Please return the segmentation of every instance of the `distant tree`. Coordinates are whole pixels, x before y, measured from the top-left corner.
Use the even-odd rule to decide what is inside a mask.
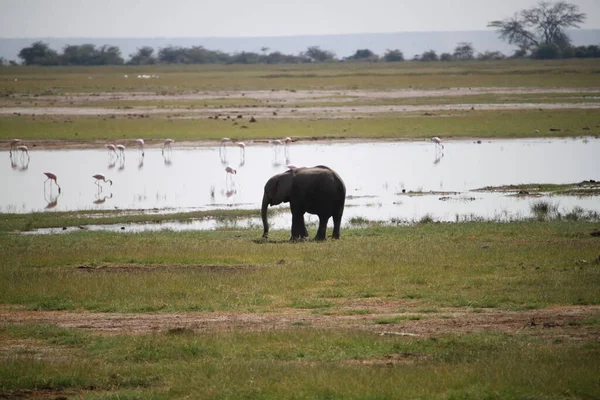
[[[455,60],[452,54],[445,52],[440,55],[440,61],[444,61],[446,62]]]
[[[322,62],[331,61],[335,59],[335,53],[328,51],[320,49],[320,47],[316,46],[312,46],[307,48],[307,50],[303,53],[301,53],[301,56],[306,57],[312,61],[310,62]]]
[[[379,56],[369,49],[361,49],[356,51],[354,55],[347,57],[346,60],[363,61],[377,61],[379,60]]]
[[[18,57],[23,60],[23,64],[28,65],[58,65],[60,61],[58,53],[54,50],[50,49],[48,44],[40,41],[34,43],[29,47],[25,47],[19,52]]]
[[[430,50],[421,54],[420,58],[419,56],[419,61],[438,61],[438,59],[439,59],[437,54],[434,50]]]
[[[486,51],[483,53],[478,54],[477,59],[482,61],[495,60],[501,60],[505,58],[504,54],[498,51]]]
[[[259,62],[260,56],[258,53],[252,52],[242,52],[238,53],[235,53],[231,58],[231,63],[238,64],[256,64]]]
[[[471,43],[465,42],[461,42],[455,47],[453,55],[454,59],[459,60],[470,60],[474,59],[474,53],[475,51]]]
[[[526,50],[544,45],[553,44],[562,47],[569,44],[570,40],[566,32],[566,28],[577,28],[586,18],[586,14],[579,12],[579,6],[563,1],[553,3],[546,1],[540,1],[537,6],[517,12],[513,17],[489,22],[488,27],[496,28],[501,38]]]
[[[535,48],[532,53],[532,57],[536,59],[557,59],[562,58],[562,53],[561,49],[557,44],[551,43],[545,43]]]
[[[404,61],[404,55],[401,51],[397,49],[393,50],[387,49],[383,57],[383,60],[387,62],[400,62]]]
[[[183,64],[187,63],[186,58],[185,49],[180,47],[172,46],[168,46],[160,49],[158,53],[158,59],[161,63],[174,64]]]
[[[98,56],[100,65],[120,65],[124,63],[124,59],[122,58],[120,49],[116,46],[102,45],[98,50]]]
[[[138,48],[136,53],[130,55],[130,59],[127,64],[136,65],[149,65],[156,64],[158,59],[153,55],[154,51],[154,48],[147,46],[141,47],[143,48]]]
[[[600,56],[600,47],[596,45],[590,45],[588,46],[580,46],[576,47],[573,49],[574,53],[573,56],[577,58],[599,58]]]

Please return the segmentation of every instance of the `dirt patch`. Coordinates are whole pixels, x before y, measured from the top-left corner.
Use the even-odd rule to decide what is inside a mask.
[[[80,392],[72,389],[54,388],[50,389],[43,389],[21,390],[4,391],[0,391],[0,399],[38,399],[67,400],[67,399],[80,394]]]
[[[121,273],[125,274],[140,273],[146,273],[158,271],[183,271],[188,272],[192,271],[206,273],[229,273],[254,271],[259,267],[248,265],[192,265],[170,266],[144,265],[139,265],[102,265],[98,266],[94,265],[83,265],[76,267],[76,270],[89,273]]]
[[[514,196],[531,197],[538,197],[550,194],[564,195],[581,196],[596,196],[600,195],[600,182],[593,180],[585,180],[581,182],[569,184],[536,184],[514,185],[489,186],[472,190],[475,192],[506,193]]]
[[[574,306],[554,307],[542,310],[510,311],[491,309],[478,310],[455,308],[441,309],[434,313],[405,312],[399,313],[393,310],[407,309],[407,303],[365,301],[341,306],[329,315],[314,314],[313,310],[297,309],[286,309],[262,313],[202,312],[127,314],[54,311],[26,311],[5,307],[0,310],[0,326],[19,324],[51,324],[66,328],[84,329],[96,334],[139,334],[156,333],[242,331],[265,331],[309,327],[321,329],[352,329],[372,332],[376,334],[404,336],[416,338],[438,337],[449,334],[464,334],[482,332],[500,332],[510,334],[528,334],[552,338],[600,340],[600,328],[596,322],[600,317],[600,306]],[[370,314],[347,315],[352,309],[366,309]],[[381,323],[394,318],[398,319],[397,323]]]

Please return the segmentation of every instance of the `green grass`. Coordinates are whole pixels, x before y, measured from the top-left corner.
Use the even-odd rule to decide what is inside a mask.
[[[142,213],[135,211],[129,212],[105,210],[96,211],[56,212],[48,213],[41,212],[22,214],[0,214],[0,232],[29,231],[45,228],[55,228],[94,225],[100,224],[104,225],[115,224],[146,223],[157,223],[169,221],[177,221],[183,223],[201,219],[213,219],[223,222],[234,222],[241,218],[249,218],[260,216],[260,210],[221,210],[167,213],[154,213],[150,212]],[[285,208],[278,211],[269,209],[269,213],[287,211]]]
[[[132,234],[89,232],[62,235],[26,236],[15,234],[0,234],[3,256],[0,262],[0,304],[22,305],[30,309],[49,310],[80,309],[123,312],[208,310],[258,311],[291,308],[336,310],[347,302],[380,299],[397,302],[411,297],[419,308],[456,307],[481,307],[506,309],[546,307],[555,304],[600,304],[598,284],[598,240],[589,234],[598,224],[562,220],[545,222],[424,224],[402,227],[378,227],[344,230],[342,241],[287,243],[287,231],[273,231],[270,241],[261,241],[259,230],[196,232],[153,232]]]
[[[394,63],[340,63],[305,65],[216,65],[160,66],[80,67],[22,67],[0,68],[0,93],[57,94],[75,92],[87,93],[102,92],[154,92],[160,94],[197,91],[239,90],[364,89],[396,89],[400,88],[431,89],[454,87],[518,87],[526,86],[551,87],[593,87],[599,84],[597,60],[565,60],[553,61],[505,60],[494,62],[480,62],[426,63],[416,62]],[[143,69],[143,73],[159,75],[159,79],[142,80],[133,78]],[[125,79],[123,74],[128,74],[129,78]]]
[[[5,340],[35,340],[38,345],[34,355],[11,354],[0,366],[0,393],[9,395],[19,389],[72,389],[84,399],[164,399],[190,397],[201,399],[250,398],[272,399],[285,398],[343,398],[354,399],[377,398],[423,398],[446,399],[454,398],[535,399],[558,398],[594,399],[600,392],[598,381],[600,346],[596,343],[556,342],[523,335],[487,334],[471,334],[430,339],[409,339],[342,330],[335,332],[303,327],[275,332],[240,332],[159,334],[100,336],[83,334],[73,329],[59,329],[45,325],[25,325],[1,328],[0,335]]]
[[[205,119],[171,119],[154,116],[150,118],[119,118],[36,116],[0,116],[0,140],[9,140],[15,137],[32,141],[41,140],[98,141],[133,140],[143,136],[149,145],[160,145],[166,136],[179,140],[218,140],[224,136],[240,140],[252,140],[290,136],[301,139],[324,138],[362,138],[366,139],[387,138],[429,138],[433,135],[458,138],[465,137],[492,138],[499,137],[510,138],[533,137],[561,137],[600,134],[600,121],[597,110],[568,109],[559,110],[448,111],[441,113],[435,112],[433,116],[424,116],[420,113],[379,114],[371,117],[359,119],[266,119],[254,124],[246,124],[248,129],[242,129],[231,122]]]

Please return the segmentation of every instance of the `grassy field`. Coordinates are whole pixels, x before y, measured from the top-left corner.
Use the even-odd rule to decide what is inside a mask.
[[[600,118],[596,109],[573,109],[568,110],[548,110],[456,111],[435,112],[425,116],[421,113],[405,114],[385,114],[370,118],[334,119],[278,119],[260,120],[255,124],[244,124],[248,129],[241,129],[235,122],[209,119],[172,119],[164,117],[128,118],[35,116],[0,116],[0,140],[8,141],[15,137],[31,141],[57,140],[76,141],[83,143],[97,141],[132,141],[142,136],[150,144],[161,145],[164,137],[170,137],[178,141],[218,140],[224,136],[239,140],[256,140],[289,136],[301,140],[330,138],[397,139],[426,138],[436,135],[446,137],[514,138],[525,137],[564,137],[600,134]]]
[[[594,87],[600,86],[599,69],[596,59],[552,61],[511,60],[491,62],[435,62],[427,63],[415,62],[393,63],[341,63],[306,65],[236,65],[142,66],[100,67],[22,67],[0,68],[0,93],[16,93],[49,94],[110,92],[153,92],[166,94],[187,91],[246,90],[269,90],[378,89],[432,89],[454,87]],[[138,74],[159,75],[158,79],[135,79]]]
[[[507,223],[481,222],[434,223],[425,219],[409,226],[386,226],[362,220],[364,227],[343,229],[341,240],[288,242],[289,231],[270,231],[269,240],[262,240],[260,229],[171,232],[114,233],[85,231],[58,235],[22,235],[20,231],[49,227],[204,218],[233,219],[256,215],[256,210],[199,212],[167,215],[83,211],[0,215],[0,398],[71,399],[391,399],[600,399],[600,244],[598,216],[575,212],[554,217],[538,203],[537,218]],[[514,138],[535,136],[560,137],[600,134],[598,110],[577,107],[594,102],[600,90],[600,69],[594,59],[542,62],[508,60],[501,62],[300,65],[296,66],[175,66],[87,68],[0,68],[0,107],[9,108],[57,107],[62,108],[121,107],[240,108],[246,129],[227,121],[204,118],[174,118],[169,112],[125,115],[0,115],[0,141],[18,138],[43,147],[43,140],[84,144],[107,141],[126,143],[140,136],[157,147],[167,135],[179,141],[217,140],[223,137],[248,140],[290,136],[305,140],[324,138],[400,139],[446,137]],[[573,103],[573,109],[483,109],[359,113],[340,117],[259,118],[256,124],[246,123],[252,109],[270,104],[242,94],[254,91],[351,90],[448,89],[504,87],[546,88],[548,93],[483,94],[382,99],[349,98],[343,94],[326,99],[285,103],[284,110],[308,108],[527,103]],[[79,101],[70,92],[93,96],[106,92],[155,93],[162,99]],[[197,101],[176,96],[199,91],[232,91],[237,95]],[[159,75],[158,79],[135,79],[138,73]],[[559,190],[565,187],[535,186],[536,190]],[[521,185],[511,189],[534,190],[533,186]]]
[[[14,395],[26,390],[73,398],[271,398],[596,398],[600,393],[598,382],[600,347],[597,342],[600,320],[598,309],[564,323],[554,318],[525,321],[515,328],[499,326],[480,331],[468,323],[466,332],[459,333],[442,328],[459,324],[464,315],[484,318],[492,313],[533,312],[551,307],[600,306],[599,239],[589,235],[598,224],[580,222],[548,221],[512,223],[419,224],[409,227],[377,227],[344,231],[341,241],[287,243],[287,232],[273,232],[271,242],[261,242],[259,231],[118,234],[94,232],[33,237],[2,233],[0,237],[3,253],[0,263],[0,304],[24,315],[21,322],[1,325],[0,393]],[[128,313],[164,315],[201,312],[209,321],[205,327],[170,322],[141,332],[118,331],[108,336],[96,331],[90,319],[88,329],[61,326],[59,314],[53,324],[32,322],[27,312],[116,313],[126,318]],[[282,316],[278,323],[250,326],[242,324],[222,327],[219,318],[243,319],[243,313],[260,317]],[[437,333],[409,336],[382,335],[384,331],[403,332],[434,323],[441,327]],[[352,326],[343,318],[358,318]],[[73,326],[86,326],[85,319]]]

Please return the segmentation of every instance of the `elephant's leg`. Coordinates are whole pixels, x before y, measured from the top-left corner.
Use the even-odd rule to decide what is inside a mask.
[[[303,214],[299,213],[292,213],[292,220],[291,235],[290,240],[297,240],[303,237],[303,235],[306,230],[304,223],[304,218]]]
[[[341,222],[342,215],[341,213],[337,213],[337,214],[333,216],[333,224],[334,224],[332,237],[335,239],[339,239],[340,238],[340,234]]]
[[[325,240],[326,238],[326,232],[327,224],[329,217],[325,217],[319,216],[319,226],[315,240]]]
[[[298,231],[300,235],[301,238],[305,238],[308,237],[308,232],[305,223],[304,216],[302,215],[300,220],[297,222],[299,222]]]

